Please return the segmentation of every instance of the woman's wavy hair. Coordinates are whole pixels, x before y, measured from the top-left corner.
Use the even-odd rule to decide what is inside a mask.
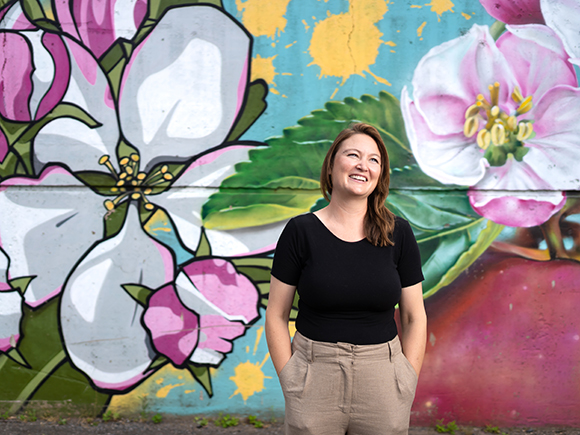
[[[388,153],[380,134],[376,128],[368,124],[362,123],[356,123],[339,133],[327,153],[322,166],[320,186],[324,198],[329,201],[332,194],[332,184],[331,173],[333,168],[335,157],[343,141],[357,134],[365,134],[374,140],[380,152],[381,166],[381,173],[376,188],[367,198],[368,206],[364,221],[364,231],[366,239],[376,246],[381,246],[393,245],[392,236],[395,224],[395,215],[384,205],[389,192],[390,173]]]

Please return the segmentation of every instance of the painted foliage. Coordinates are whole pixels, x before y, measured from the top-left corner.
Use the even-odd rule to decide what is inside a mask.
[[[8,412],[18,413],[26,401],[69,400],[103,410],[135,411],[144,397],[158,411],[179,414],[223,411],[261,413],[283,411],[282,396],[262,338],[272,252],[279,233],[289,218],[325,206],[319,187],[320,164],[335,135],[354,120],[378,126],[391,158],[391,190],[386,206],[410,222],[420,246],[425,277],[424,293],[429,319],[429,344],[413,410],[413,423],[426,425],[441,418],[476,424],[580,424],[580,322],[575,312],[580,303],[577,285],[580,268],[580,179],[576,165],[580,155],[577,18],[580,14],[580,1],[433,1],[425,5],[385,0],[332,0],[304,2],[298,0],[160,1],[1,1],[0,216],[0,399],[10,404]]]

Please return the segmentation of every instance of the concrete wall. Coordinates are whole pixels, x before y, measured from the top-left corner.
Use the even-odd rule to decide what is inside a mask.
[[[25,403],[71,404],[93,412],[207,414],[222,412],[268,416],[283,413],[283,399],[265,344],[263,324],[272,254],[278,235],[288,218],[324,206],[318,187],[320,164],[333,137],[352,120],[370,122],[381,129],[391,160],[391,191],[387,206],[410,221],[420,246],[425,276],[424,290],[429,319],[429,343],[412,416],[414,424],[432,424],[437,418],[481,425],[580,425],[580,195],[580,122],[580,92],[576,74],[578,1],[466,1],[433,0],[429,3],[381,0],[225,0],[43,1],[1,1],[0,140],[0,398],[3,412],[22,413]]]

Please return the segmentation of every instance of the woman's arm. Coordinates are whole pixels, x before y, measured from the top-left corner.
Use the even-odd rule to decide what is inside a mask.
[[[291,357],[291,344],[288,326],[289,317],[296,289],[296,286],[287,285],[273,276],[271,278],[268,302],[266,311],[265,330],[267,342],[271,358],[278,375],[282,369]]]
[[[418,375],[422,365],[425,351],[427,330],[427,319],[423,300],[422,289],[422,283],[403,288],[399,306],[401,329],[400,337],[404,354],[415,369]]]

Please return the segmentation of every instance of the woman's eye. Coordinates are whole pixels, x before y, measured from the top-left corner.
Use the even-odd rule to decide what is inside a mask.
[[[373,158],[370,160],[374,163],[379,164],[379,160],[377,158]]]

